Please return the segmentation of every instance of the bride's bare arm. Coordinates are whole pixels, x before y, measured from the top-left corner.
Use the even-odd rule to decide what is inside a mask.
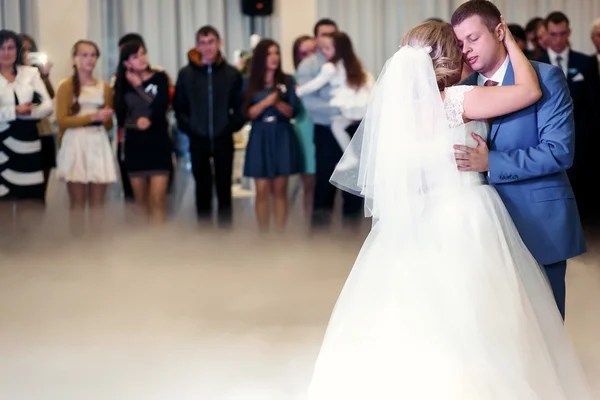
[[[515,84],[507,86],[483,87],[476,87],[464,94],[463,106],[465,119],[473,120],[486,119],[504,115],[520,110],[533,104],[541,98],[542,94],[537,75],[531,64],[519,47],[503,19],[501,23],[504,30],[504,42],[514,70]]]

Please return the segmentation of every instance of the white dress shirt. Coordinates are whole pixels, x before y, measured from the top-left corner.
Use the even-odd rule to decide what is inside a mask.
[[[481,74],[478,75],[478,86],[484,86],[485,82],[491,80],[496,82],[499,84],[496,86],[502,86],[503,81],[510,61],[508,55],[507,55],[505,60],[501,66],[492,77],[488,78]]]
[[[491,80],[496,82],[499,84],[496,86],[502,86],[503,81],[507,71],[510,59],[507,55],[503,63],[500,67],[494,74],[492,77],[488,78],[481,74],[478,75],[478,86],[484,86],[485,82]],[[490,172],[488,171],[484,173],[489,183]],[[491,129],[491,123],[490,126]]]
[[[553,65],[561,68],[566,76],[568,75],[568,70],[569,54],[570,50],[571,49],[567,48],[560,53],[555,52],[549,48],[547,49],[551,64]],[[562,60],[561,58],[560,67],[557,59],[558,55],[559,56],[561,56]]]

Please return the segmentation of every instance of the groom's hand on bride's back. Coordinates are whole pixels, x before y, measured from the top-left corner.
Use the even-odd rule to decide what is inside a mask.
[[[454,145],[455,153],[455,159],[457,164],[458,170],[463,171],[486,172],[489,170],[488,163],[488,156],[489,150],[486,141],[478,135],[472,132],[472,137],[476,140],[478,144],[476,148],[459,145]]]

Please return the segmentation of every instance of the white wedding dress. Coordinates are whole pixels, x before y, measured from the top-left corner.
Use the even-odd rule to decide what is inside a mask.
[[[494,188],[486,184],[486,178],[482,173],[460,173],[459,190],[442,190],[423,198],[425,212],[411,211],[400,218],[395,213],[385,212],[385,201],[380,201],[378,218],[361,251],[334,308],[308,391],[308,400],[592,400],[581,367],[564,331],[562,321],[544,274],[523,243],[506,209]],[[443,105],[454,143],[475,146],[471,131],[486,139],[489,129],[486,122],[475,121],[464,124],[462,118],[462,99],[469,86],[447,88]],[[393,131],[396,135],[404,125],[392,116],[388,122],[397,124]],[[379,111],[379,130],[386,129],[383,111]],[[378,149],[377,157],[384,157],[391,142]],[[390,154],[390,161],[400,164],[401,155]],[[393,190],[383,190],[380,195],[393,197]],[[395,84],[382,82],[382,90]],[[374,107],[385,108],[386,101]],[[374,197],[377,204],[377,183]]]

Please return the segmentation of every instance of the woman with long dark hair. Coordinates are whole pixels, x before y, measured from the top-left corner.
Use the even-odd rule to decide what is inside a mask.
[[[283,73],[281,69],[280,46],[272,39],[263,39],[254,49],[253,60],[243,103],[244,110],[252,122],[252,128],[247,146],[244,172],[245,176],[256,178],[256,212],[260,229],[267,230],[270,222],[270,201],[273,197],[275,226],[280,230],[286,226],[288,202],[287,195],[288,176],[299,173],[301,169],[301,157],[296,136],[290,120],[297,114],[298,102],[294,89],[295,83],[294,78]]]
[[[363,118],[365,114],[371,89],[374,84],[374,79],[364,68],[354,51],[352,43],[348,35],[342,32],[336,32],[323,39],[324,45],[320,50],[328,61],[324,64],[318,76],[297,89],[297,94],[301,97],[318,90],[327,84],[331,84],[333,97],[330,101],[331,106],[339,107],[342,115],[332,120],[332,132],[342,151],[346,150],[351,138],[350,134],[346,131],[350,126]],[[345,169],[352,167],[358,160],[358,156],[348,151],[339,167]]]
[[[171,158],[172,148],[169,132],[169,127],[166,114],[169,107],[169,79],[165,73],[153,70],[149,64],[146,49],[142,42],[133,41],[125,44],[121,49],[115,84],[114,103],[118,126],[123,128],[124,142],[122,153],[118,155],[124,160],[125,167],[128,172],[136,203],[155,220],[163,221],[166,215],[166,198],[169,176],[173,167]]]
[[[43,202],[45,198],[44,192],[44,180],[40,141],[37,128],[37,122],[42,118],[47,117],[53,112],[53,104],[37,68],[24,65],[21,55],[22,46],[20,38],[15,32],[7,30],[0,30],[0,200],[18,200],[29,199]]]

